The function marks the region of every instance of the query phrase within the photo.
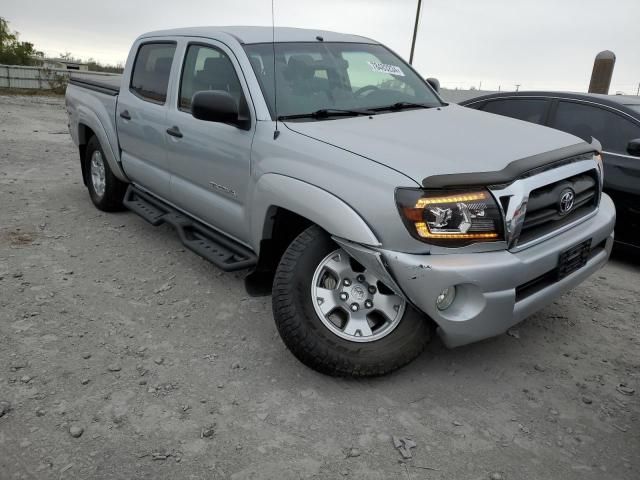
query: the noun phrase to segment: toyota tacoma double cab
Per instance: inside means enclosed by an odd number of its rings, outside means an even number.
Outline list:
[[[259,27],[206,27],[158,31],[142,35],[133,44],[122,77],[71,80],[66,93],[70,133],[79,150],[82,176],[94,205],[105,212],[127,208],[154,225],[173,225],[184,245],[226,271],[247,270],[246,287],[251,294],[272,294],[274,319],[284,343],[299,360],[318,371],[335,375],[374,376],[398,369],[419,355],[436,330],[446,346],[455,347],[499,335],[587,278],[607,262],[612,245],[616,210],[603,189],[603,171],[599,145],[559,131],[442,102],[434,82],[427,82],[394,52],[372,39],[325,31]]]

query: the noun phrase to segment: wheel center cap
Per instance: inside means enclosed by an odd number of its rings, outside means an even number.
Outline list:
[[[365,289],[361,286],[360,285],[356,285],[352,288],[351,293],[351,298],[357,301],[363,301],[366,297],[366,293]]]

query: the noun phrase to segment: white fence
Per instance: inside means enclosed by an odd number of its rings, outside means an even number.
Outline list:
[[[8,65],[0,65],[0,88],[33,89],[49,90],[57,88],[65,84],[71,73],[76,77],[86,75],[92,75],[113,76],[114,74],[109,73],[59,69],[52,69],[40,67]]]

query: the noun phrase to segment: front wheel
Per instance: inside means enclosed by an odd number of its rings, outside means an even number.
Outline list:
[[[323,373],[338,376],[371,376],[384,374],[397,369],[408,363],[421,353],[431,338],[431,322],[415,310],[401,297],[384,285],[376,275],[359,264],[333,242],[323,230],[313,225],[299,235],[286,250],[276,271],[273,289],[273,308],[276,325],[285,344],[298,359],[308,366]]]

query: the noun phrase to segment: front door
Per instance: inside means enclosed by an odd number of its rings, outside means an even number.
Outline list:
[[[116,121],[122,153],[121,157],[124,171],[132,181],[161,197],[168,195],[170,174],[167,161],[166,117],[168,109],[167,95],[177,43],[169,41],[154,41],[138,44],[133,63],[125,73],[125,78],[131,78],[130,85],[122,88],[118,98]]]
[[[225,46],[212,41],[205,43],[195,42],[187,45],[182,69],[179,79],[177,101],[168,111],[166,127],[170,132],[167,137],[168,143],[168,160],[171,173],[171,202],[209,225],[220,229],[241,241],[247,239],[249,229],[245,217],[245,204],[250,175],[251,146],[254,132],[254,121],[246,131],[233,125],[197,120],[191,114],[191,99],[196,92],[206,90],[221,90],[230,93],[240,105],[247,109],[252,107],[247,88],[234,56]],[[256,116],[249,110],[254,120]]]

